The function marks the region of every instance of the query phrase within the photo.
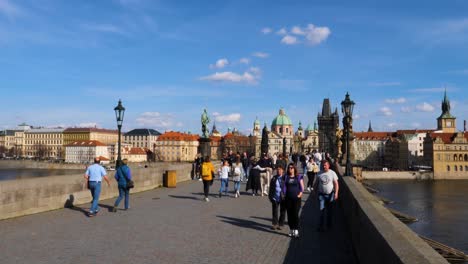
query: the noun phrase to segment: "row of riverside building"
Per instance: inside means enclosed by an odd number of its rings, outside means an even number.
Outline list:
[[[436,177],[443,175],[454,177],[468,174],[468,134],[466,130],[466,121],[463,131],[456,132],[456,119],[450,112],[450,102],[445,92],[441,107],[442,113],[437,119],[437,129],[400,130],[387,132],[373,132],[370,121],[368,132],[352,132],[351,157],[353,163],[368,169],[380,170],[386,168],[393,170],[424,169],[433,169]],[[268,152],[272,154],[285,152],[290,153],[302,153],[317,150],[331,153],[332,156],[340,159],[345,155],[342,150],[344,141],[343,132],[339,125],[340,121],[337,108],[332,113],[329,99],[324,99],[321,112],[317,116],[317,123],[304,129],[300,121],[298,128],[294,130],[293,123],[282,108],[273,120],[270,127],[265,122],[262,130],[259,119],[254,120],[252,131],[247,137],[235,129],[229,130],[223,136],[217,129],[214,123],[210,133],[212,158],[217,160],[230,151],[237,152],[247,152],[259,158],[260,154],[262,134],[268,134]],[[103,160],[116,160],[118,134],[117,130],[94,128],[35,128],[22,123],[17,129],[0,131],[0,155],[7,156],[55,159],[76,163],[87,163],[97,156],[101,156]],[[198,152],[199,136],[195,134],[169,131],[162,134],[153,129],[135,129],[123,134],[122,157],[134,162],[153,161],[193,161]]]

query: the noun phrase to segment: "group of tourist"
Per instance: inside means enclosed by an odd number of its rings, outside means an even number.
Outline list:
[[[331,169],[333,161],[327,153],[324,160],[320,159],[322,155],[319,152],[301,156],[298,163],[303,169],[303,175],[300,175],[295,162],[290,162],[281,155],[275,157],[274,162],[265,154],[259,161],[252,159],[248,161],[246,153],[242,155],[231,155],[223,158],[222,165],[217,171],[220,181],[219,197],[228,194],[229,176],[234,183],[234,198],[240,197],[240,190],[241,182],[247,180],[246,191],[252,189],[252,195],[256,196],[260,190],[262,196],[267,194],[272,206],[272,230],[281,230],[284,224],[287,213],[290,237],[299,237],[299,213],[301,206],[304,190],[315,193],[319,203],[320,213],[318,231],[324,231],[326,226],[330,229],[332,222],[332,204],[338,199],[339,187],[337,174]],[[84,176],[93,199],[87,216],[91,217],[96,216],[99,211],[98,203],[101,190],[101,184],[104,179],[110,187],[110,181],[105,170],[100,164],[100,159],[96,158],[93,165],[88,167]],[[126,211],[129,207],[129,194],[132,180],[131,171],[127,164],[127,160],[123,159],[114,176],[118,184],[119,195],[111,209],[112,212],[116,212],[121,200],[125,198],[124,207]],[[209,190],[215,178],[215,167],[207,155],[199,165],[199,175],[203,183],[204,201],[209,202]],[[309,178],[306,186],[304,184],[304,175]]]
[[[305,190],[314,193],[319,203],[320,213],[318,231],[325,231],[325,225],[330,229],[332,222],[332,205],[338,198],[339,185],[337,175],[331,168],[334,162],[328,153],[323,155],[327,158],[321,160],[321,153],[315,152],[310,155],[306,155],[298,161],[305,174],[300,175],[295,162],[290,162],[279,154],[274,165],[266,154],[258,161],[251,159],[247,171],[243,165],[241,156],[237,155],[234,162],[230,163],[230,158],[223,158],[222,165],[217,171],[219,175],[220,182],[219,197],[228,193],[229,177],[231,176],[234,183],[234,197],[238,198],[240,194],[240,182],[247,177],[246,191],[252,190],[252,195],[256,196],[260,190],[262,196],[267,194],[272,206],[272,230],[279,230],[283,227],[287,213],[290,237],[299,237],[299,212],[301,207],[302,197]],[[212,184],[217,172],[208,155],[201,164],[200,168],[204,189],[204,200],[209,203],[209,188]],[[308,178],[307,185],[304,184],[304,176]],[[272,175],[274,169],[277,173]]]
[[[94,164],[88,167],[87,168],[84,177],[86,181],[88,189],[90,190],[92,196],[92,200],[91,207],[88,213],[87,212],[88,217],[93,217],[97,215],[99,211],[98,203],[101,191],[101,184],[103,179],[106,181],[108,186],[110,186],[110,181],[107,175],[107,171],[100,165],[100,161],[99,157],[94,159]],[[131,171],[127,164],[128,160],[123,158],[121,165],[117,167],[116,172],[114,177],[118,184],[117,183],[119,195],[111,209],[112,212],[117,212],[117,208],[119,205],[122,199],[125,199],[124,204],[124,208],[125,210],[129,209],[129,194],[131,186],[129,183],[132,181]]]

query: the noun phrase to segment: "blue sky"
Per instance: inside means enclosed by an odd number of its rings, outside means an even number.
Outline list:
[[[468,118],[468,11],[468,1],[315,1],[148,1],[143,0],[63,1],[48,0],[36,1],[0,0],[0,129],[11,128],[23,122],[36,126],[78,126],[95,125],[106,128],[116,127],[113,109],[120,97],[126,109],[124,130],[143,127],[201,133],[200,116],[205,107],[223,134],[230,126],[248,134],[256,117],[269,125],[282,106],[296,126],[300,120],[305,127],[315,121],[324,98],[330,98],[333,108],[338,107],[348,91],[356,103],[354,127],[356,131],[367,130],[369,119],[375,131],[418,128],[435,128],[445,88],[452,103],[452,114],[456,116],[458,129],[463,130],[463,120]]]

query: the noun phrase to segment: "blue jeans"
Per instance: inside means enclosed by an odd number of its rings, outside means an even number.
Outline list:
[[[124,206],[125,204],[125,209],[128,209],[129,207],[129,189],[123,186],[118,186],[119,193],[119,197],[116,200],[114,204],[114,207],[118,207],[119,204],[124,197],[125,197]]]
[[[234,191],[239,191],[240,189],[240,181],[234,181]]]
[[[327,227],[331,229],[332,223],[333,213],[334,195],[334,191],[329,194],[320,194],[318,195],[320,211],[319,222],[319,228],[323,228],[325,223],[325,219],[326,217]]]
[[[89,185],[90,189],[92,197],[93,197],[92,204],[90,209],[90,213],[97,213],[99,210],[98,203],[101,190],[101,182],[91,181],[90,180]]]
[[[221,187],[219,191],[220,193],[224,192],[227,193],[228,189],[228,181],[227,177],[226,179],[221,178],[220,181],[221,179]]]

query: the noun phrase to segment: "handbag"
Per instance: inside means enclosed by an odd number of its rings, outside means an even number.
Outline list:
[[[134,184],[133,180],[127,178],[127,176],[121,168],[120,166],[119,169],[119,170],[124,177],[125,177],[126,181],[126,188],[129,189],[134,188]]]

